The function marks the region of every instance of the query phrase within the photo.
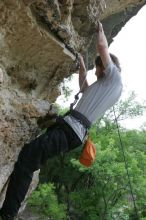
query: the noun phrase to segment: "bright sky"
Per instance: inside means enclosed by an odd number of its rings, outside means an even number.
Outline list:
[[[111,45],[110,47],[110,51],[117,55],[119,58],[122,68],[122,76],[124,87],[125,92],[124,90],[123,96],[127,95],[128,91],[134,90],[137,95],[137,101],[145,101],[146,103],[146,54],[145,56],[146,48],[146,30],[145,26],[146,16],[146,6],[144,6],[135,17],[132,18],[122,29],[119,34],[115,37],[114,41]],[[146,124],[146,112],[143,117],[138,118],[131,120],[127,120],[122,124],[128,128],[138,128],[145,122]]]
[[[134,17],[126,24],[115,38],[113,42],[110,47],[110,52],[114,53],[119,59],[121,64],[122,70],[122,77],[124,88],[123,97],[127,96],[129,91],[135,91],[137,97],[137,101],[146,101],[146,30],[145,26],[146,16],[146,6],[144,6],[135,17]],[[72,81],[66,84],[70,88],[72,88],[73,92],[68,101],[67,101],[61,96],[57,99],[57,103],[66,107],[73,101],[74,94],[78,92],[79,87],[78,86],[78,74],[73,74],[75,75]],[[144,116],[136,119],[125,121],[123,122],[123,126],[126,126],[128,128],[139,128],[143,122],[146,122],[146,113]],[[90,80],[92,73],[92,79],[96,80],[95,79],[93,71],[89,71],[87,79]]]
[[[110,47],[110,51],[116,54],[119,58],[121,63],[122,69],[123,81],[128,90],[135,90],[138,95],[140,95],[141,98],[146,99],[146,54],[146,30],[145,26],[146,16],[146,6],[144,6],[135,17],[134,17],[124,26],[120,32],[116,37]]]

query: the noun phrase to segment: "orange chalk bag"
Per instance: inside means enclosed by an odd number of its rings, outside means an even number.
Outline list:
[[[88,167],[92,166],[93,162],[95,161],[96,155],[96,149],[95,145],[92,141],[88,135],[87,141],[86,139],[84,146],[83,147],[83,148],[82,152],[79,158],[80,163],[86,167]]]

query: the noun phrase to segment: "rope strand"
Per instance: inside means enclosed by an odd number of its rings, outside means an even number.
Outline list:
[[[130,175],[128,169],[128,163],[127,163],[125,154],[122,140],[119,127],[115,111],[114,107],[113,106],[113,110],[115,118],[116,125],[118,133],[119,140],[120,142],[121,150],[122,152],[125,165],[125,167],[128,179],[128,183],[130,188],[130,191],[132,198],[134,210],[135,210],[136,218],[135,220],[139,220],[138,212],[137,207],[136,205],[134,196],[131,182],[130,177]]]

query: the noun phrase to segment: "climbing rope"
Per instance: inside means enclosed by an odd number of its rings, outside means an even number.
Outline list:
[[[126,172],[127,174],[128,182],[130,189],[130,193],[132,198],[133,206],[135,213],[135,215],[136,219],[134,220],[139,220],[139,217],[137,207],[135,201],[133,190],[130,178],[130,175],[128,169],[128,164],[126,158],[123,144],[121,136],[119,127],[118,122],[115,111],[115,110],[114,106],[113,109],[115,120],[116,125],[118,133],[119,140],[120,144],[121,151],[123,156],[125,167]]]

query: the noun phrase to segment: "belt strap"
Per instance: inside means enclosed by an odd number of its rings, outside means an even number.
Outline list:
[[[72,109],[65,114],[66,115],[70,115],[76,118],[77,119],[88,129],[91,127],[91,122],[81,113],[75,110]]]

